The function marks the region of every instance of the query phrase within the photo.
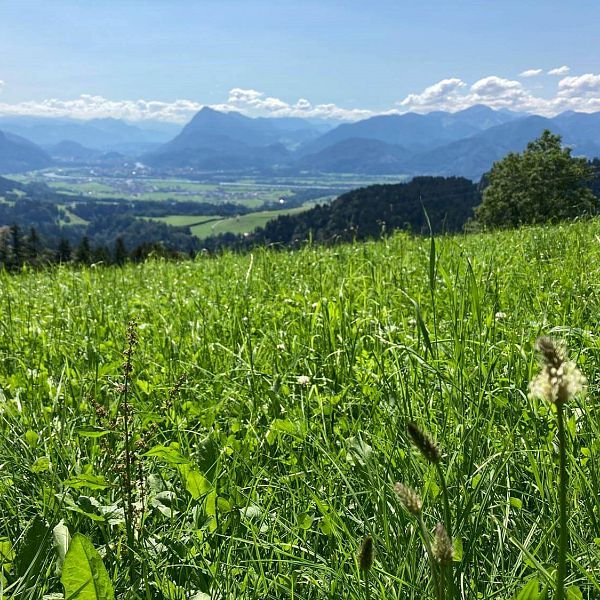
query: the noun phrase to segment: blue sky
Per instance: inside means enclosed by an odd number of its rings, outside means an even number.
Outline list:
[[[0,9],[0,112],[67,113],[84,117],[86,111],[145,118],[152,112],[155,117],[177,120],[204,104],[255,114],[319,114],[343,116],[353,118],[393,110],[459,109],[479,100],[493,106],[550,113],[569,108],[600,111],[600,53],[598,49],[599,1],[487,1],[447,0],[410,2],[381,0],[364,1],[210,0],[131,1],[3,0]],[[534,70],[542,70],[528,78],[519,74]],[[557,75],[548,75],[549,70],[564,67]]]

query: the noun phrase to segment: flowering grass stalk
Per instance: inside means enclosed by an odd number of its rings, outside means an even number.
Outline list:
[[[366,600],[371,600],[369,573],[373,564],[374,546],[373,539],[370,535],[364,538],[358,557],[359,569],[363,575],[366,595]]]
[[[450,508],[449,495],[444,472],[441,465],[441,453],[438,446],[430,436],[414,422],[407,423],[407,431],[410,438],[413,443],[427,461],[435,465],[436,471],[442,491],[442,495],[444,507],[444,527],[442,527],[451,547],[452,545],[452,521]],[[447,581],[450,593],[450,597],[454,597],[454,578],[452,568],[452,560],[442,563],[440,575],[442,579],[441,585],[441,589],[445,591],[446,583],[446,574],[448,574]]]
[[[530,396],[543,398],[555,407],[559,453],[559,537],[558,562],[555,586],[556,590],[555,600],[564,600],[565,596],[566,564],[569,542],[567,506],[567,494],[568,478],[566,448],[566,433],[564,419],[564,406],[566,402],[585,390],[586,380],[573,361],[568,361],[565,344],[546,337],[541,337],[537,340],[536,348],[540,356],[540,372],[530,384]]]
[[[438,574],[437,564],[429,533],[424,522],[422,514],[422,500],[415,490],[398,481],[394,486],[395,491],[399,498],[401,503],[406,510],[416,518],[431,567],[432,577],[436,597],[440,600],[443,598],[443,591],[440,585]]]

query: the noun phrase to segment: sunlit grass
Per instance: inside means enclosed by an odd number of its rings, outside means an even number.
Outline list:
[[[367,598],[356,555],[364,536],[373,535],[375,555],[367,586],[372,599],[419,599],[435,597],[428,562],[415,521],[402,508],[392,486],[402,480],[423,496],[423,520],[430,532],[446,518],[439,472],[412,447],[405,428],[410,420],[426,429],[440,446],[452,518],[456,591],[461,598],[510,599],[533,577],[552,589],[557,561],[559,467],[556,449],[556,420],[548,403],[527,398],[527,385],[536,371],[534,344],[540,333],[565,339],[589,383],[588,398],[564,405],[569,469],[567,587],[577,585],[585,599],[600,597],[600,511],[598,382],[600,299],[600,221],[437,239],[433,253],[430,241],[401,234],[380,242],[277,253],[266,250],[181,263],[153,262],[121,268],[62,269],[0,277],[0,400],[3,437],[0,446],[0,536],[18,551],[28,524],[39,514],[52,528],[63,518],[72,533],[85,533],[100,552],[120,598],[186,598],[199,591],[216,598]],[[139,343],[134,354],[131,396],[144,491],[135,541],[135,568],[128,569],[121,489],[115,469],[124,441],[109,426],[117,411],[127,324],[137,319]],[[55,552],[49,542],[37,567],[19,579],[13,559],[3,558],[7,582],[19,582],[22,599],[63,591],[55,570]],[[105,421],[98,404],[110,412]]]

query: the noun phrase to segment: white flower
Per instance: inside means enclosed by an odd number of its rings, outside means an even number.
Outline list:
[[[499,311],[495,313],[495,320],[497,320],[497,321],[505,319],[507,316],[507,314],[505,312]]]
[[[310,383],[310,377],[309,377],[305,375],[301,375],[297,377],[297,384],[304,387],[308,386]]]
[[[284,343],[280,343],[275,347],[280,351],[285,351],[286,348]]]

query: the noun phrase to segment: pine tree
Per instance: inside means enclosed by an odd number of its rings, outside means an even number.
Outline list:
[[[11,267],[18,270],[23,264],[23,248],[21,231],[19,225],[16,223],[10,226],[11,254]]]
[[[65,263],[70,262],[72,255],[72,249],[69,240],[65,238],[60,238],[56,254],[56,258],[57,262],[61,263]]]
[[[115,241],[114,254],[114,260],[115,264],[119,265],[123,265],[127,260],[129,256],[128,252],[123,239],[120,235]]]
[[[83,236],[76,250],[75,257],[75,262],[82,264],[91,264],[91,256],[92,254],[89,239],[87,236]]]

